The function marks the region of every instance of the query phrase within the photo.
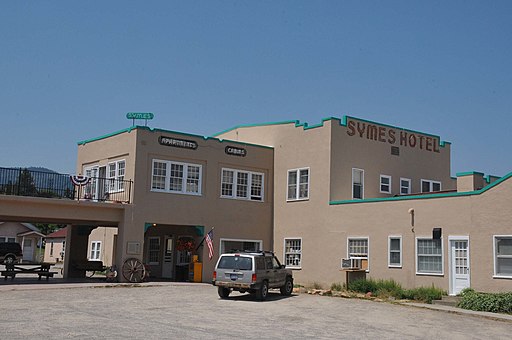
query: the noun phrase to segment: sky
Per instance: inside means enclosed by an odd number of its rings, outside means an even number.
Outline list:
[[[436,135],[452,143],[452,173],[474,171],[500,176],[512,173],[512,1],[341,1],[187,1],[0,1],[0,167],[42,166],[63,173],[76,173],[77,141],[100,136],[129,127],[133,122],[125,117],[127,112],[153,112],[155,118],[147,124],[152,127],[207,136],[238,125],[295,120],[316,124],[326,117],[350,116]]]

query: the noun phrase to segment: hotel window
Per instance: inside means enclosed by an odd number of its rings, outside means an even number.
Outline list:
[[[125,160],[119,160],[121,161],[112,162],[108,163],[108,192],[118,192],[124,190],[125,166]]]
[[[388,241],[388,247],[389,251],[388,256],[388,266],[391,267],[402,267],[402,240],[401,236],[389,236]]]
[[[402,195],[406,195],[411,193],[411,180],[406,178],[400,178],[400,194]]]
[[[391,194],[391,186],[392,180],[391,176],[385,175],[380,175],[380,193],[384,193]]]
[[[160,252],[160,237],[149,237],[148,242],[148,263],[151,265],[157,265],[159,264]]]
[[[443,274],[443,244],[442,239],[420,238],[416,238],[416,252],[417,258],[416,260],[417,274],[429,274],[438,275]]]
[[[92,241],[91,244],[91,249],[90,256],[89,260],[100,260],[101,246],[101,241]]]
[[[305,200],[309,198],[309,168],[303,168],[297,169],[288,170],[288,188],[287,199],[288,201],[299,200]]]
[[[194,195],[200,195],[201,191],[202,165],[169,161],[153,160],[152,179],[151,187],[152,191],[189,194]]]
[[[494,257],[495,266],[494,275],[497,277],[503,277],[512,278],[512,234],[507,236],[494,236]]]
[[[284,238],[284,255],[285,263],[286,267],[293,268],[301,268],[302,254],[302,238]]]
[[[429,192],[434,192],[441,191],[441,182],[430,180],[423,180],[422,178],[421,183],[422,193]]]
[[[355,199],[363,199],[364,197],[364,170],[360,169],[353,168],[352,171],[352,198]]]
[[[263,182],[264,174],[252,172],[230,169],[222,169],[221,182],[221,197],[259,201],[263,201]]]
[[[364,237],[351,237],[353,238],[348,238],[347,243],[348,241],[347,250],[347,255],[349,259],[358,261],[357,267],[368,269],[369,258],[368,255],[369,249],[369,245],[368,238]],[[362,260],[366,260],[366,265],[364,265]]]

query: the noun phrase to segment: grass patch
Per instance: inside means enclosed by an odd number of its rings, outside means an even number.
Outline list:
[[[428,303],[432,303],[433,300],[440,299],[445,292],[442,290],[433,286],[431,287],[420,287],[412,289],[403,289],[400,284],[393,280],[383,280],[363,279],[351,282],[348,286],[348,290],[365,294],[370,292],[374,297],[385,298],[406,299],[420,301]]]

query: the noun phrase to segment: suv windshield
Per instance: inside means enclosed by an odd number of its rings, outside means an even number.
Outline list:
[[[248,270],[252,270],[252,262],[250,257],[232,256],[223,256],[219,262],[218,267],[220,269],[229,269]]]

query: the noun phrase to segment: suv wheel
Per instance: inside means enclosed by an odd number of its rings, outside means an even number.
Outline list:
[[[218,288],[218,295],[223,299],[227,299],[229,297],[231,290],[229,288],[219,287]]]
[[[268,283],[267,281],[263,281],[259,290],[257,290],[256,295],[257,299],[262,301],[266,299],[268,295]]]
[[[289,277],[287,277],[284,285],[280,289],[281,295],[288,296],[289,296],[292,294],[293,288],[293,279]]]
[[[15,256],[11,255],[7,255],[4,259],[4,264],[14,264],[15,260],[16,260]]]

